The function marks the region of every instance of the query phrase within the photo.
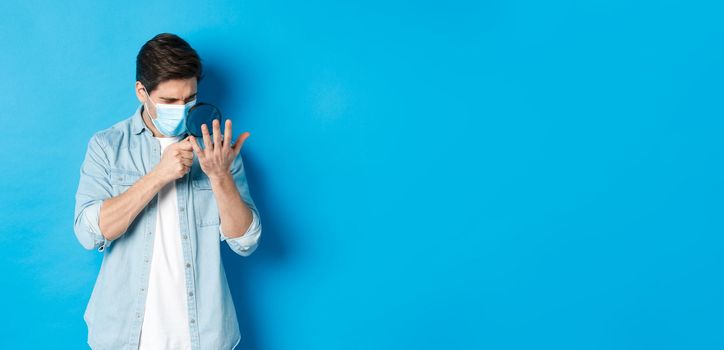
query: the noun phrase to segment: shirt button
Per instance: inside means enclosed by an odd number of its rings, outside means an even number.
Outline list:
[[[186,268],[190,268],[191,264],[190,266],[190,263],[186,263]]]
[[[189,292],[189,296],[193,296],[193,292]]]
[[[138,319],[139,317],[140,319],[141,314],[140,316],[140,313],[136,313]]]
[[[194,324],[192,323],[195,323],[195,321],[196,320],[192,319],[191,318],[190,323]]]
[[[144,291],[144,288],[139,289],[142,291]]]
[[[183,239],[187,239],[189,237],[187,235],[183,235]]]

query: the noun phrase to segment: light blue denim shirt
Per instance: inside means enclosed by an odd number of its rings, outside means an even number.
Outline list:
[[[142,104],[132,116],[94,134],[90,139],[81,169],[75,204],[74,223],[75,235],[83,247],[104,254],[100,270],[83,317],[88,327],[88,343],[92,349],[138,349],[144,313],[156,224],[157,196],[141,211],[123,235],[112,241],[105,239],[99,228],[99,211],[102,201],[121,194],[159,163],[161,155],[159,142],[146,127],[141,115]],[[227,238],[221,229],[219,212],[209,179],[201,169],[195,156],[190,172],[175,182],[177,192],[180,228],[186,284],[189,327],[192,349],[234,349],[241,340],[237,318],[221,258],[221,241],[225,241],[233,251],[242,256],[249,256],[257,247],[261,232],[259,213],[250,195],[240,152],[231,165],[231,174],[242,197],[253,213],[252,224],[240,238]]]

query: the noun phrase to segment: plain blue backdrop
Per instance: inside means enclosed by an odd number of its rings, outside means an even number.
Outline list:
[[[235,133],[252,132],[242,151],[252,194],[261,212],[263,231],[259,250],[245,259],[222,247],[246,349],[724,349],[724,220],[723,113],[724,78],[724,7],[713,1],[409,1],[208,1],[189,2],[9,1],[0,2],[0,122],[3,127],[0,240],[0,349],[81,349],[87,347],[83,315],[103,254],[82,249],[72,232],[74,198],[86,145],[92,134],[130,116],[138,105],[134,92],[135,57],[142,44],[160,32],[173,32],[188,40],[201,55],[208,73],[200,86],[200,99],[217,104],[234,120]]]

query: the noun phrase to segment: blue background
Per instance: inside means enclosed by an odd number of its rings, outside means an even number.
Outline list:
[[[203,58],[208,75],[200,86],[200,99],[218,104],[238,129],[252,132],[242,151],[252,194],[261,212],[263,231],[260,249],[245,259],[222,247],[246,349],[724,349],[723,208],[722,123],[724,8],[715,2],[679,1],[381,1],[349,2],[313,0],[293,3],[270,1],[179,2],[3,1],[0,5],[1,122],[3,126],[0,241],[1,295],[0,348],[84,349],[87,329],[82,318],[103,254],[82,249],[72,232],[73,208],[81,164],[89,136],[134,113],[135,55],[146,40],[161,32],[173,32],[188,40]]]

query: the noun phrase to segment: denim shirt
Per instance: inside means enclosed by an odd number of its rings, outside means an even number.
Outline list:
[[[83,248],[103,253],[102,263],[84,314],[84,319],[88,328],[88,343],[92,349],[138,349],[145,306],[150,264],[154,241],[158,196],[154,197],[133,221],[123,235],[112,241],[106,240],[99,229],[99,212],[102,201],[123,193],[158,164],[161,158],[160,145],[146,126],[141,115],[143,105],[139,105],[134,114],[107,129],[95,133],[90,139],[81,169],[75,204],[74,221],[75,234]],[[250,195],[240,152],[231,164],[231,174],[242,198],[252,211],[253,219],[247,231],[239,238],[228,238],[221,229],[219,212],[209,179],[201,169],[195,155],[189,172],[175,182],[177,192],[180,228],[187,294],[187,308],[192,349],[234,349],[241,340],[237,318],[221,258],[221,242],[225,241],[234,252],[241,256],[249,256],[257,247],[261,232],[261,224],[258,211]]]

